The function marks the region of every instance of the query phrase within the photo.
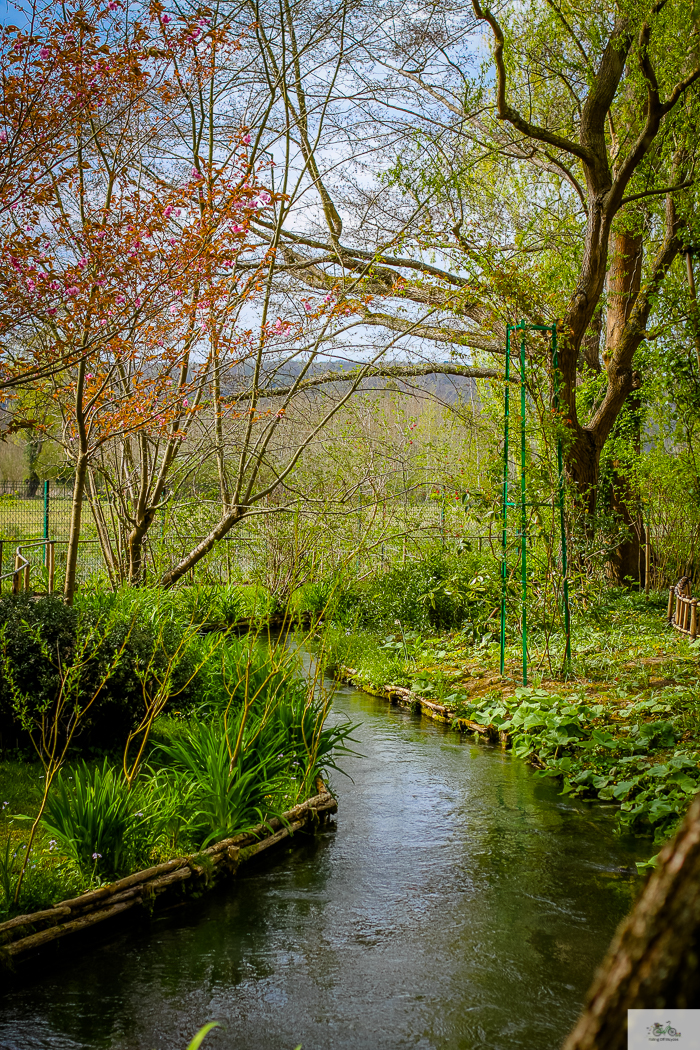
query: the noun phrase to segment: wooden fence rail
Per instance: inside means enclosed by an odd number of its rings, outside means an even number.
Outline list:
[[[668,623],[680,632],[689,635],[693,641],[698,636],[698,617],[697,613],[698,599],[691,596],[691,580],[685,576],[679,580],[677,584],[669,589],[668,612]]]

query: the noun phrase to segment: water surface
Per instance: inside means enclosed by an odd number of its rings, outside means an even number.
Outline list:
[[[198,1026],[211,1019],[222,1024],[203,1044],[212,1050],[316,1050],[389,1050],[395,1048],[555,1050],[573,1023],[593,973],[640,883],[621,871],[649,852],[649,844],[616,836],[614,809],[571,803],[557,794],[558,788],[500,750],[472,743],[453,732],[348,688],[337,693],[334,712],[362,721],[358,747],[365,757],[345,760],[355,782],[333,775],[340,807],[334,829],[244,870],[235,884],[152,921],[150,930],[131,927],[80,959],[68,952],[57,969],[0,997],[0,1049],[5,1050],[183,1050]]]

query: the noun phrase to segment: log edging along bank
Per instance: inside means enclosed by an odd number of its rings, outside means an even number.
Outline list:
[[[481,738],[492,743],[500,743],[502,747],[508,747],[512,741],[509,733],[492,724],[484,725],[462,717],[457,717],[446,706],[417,695],[409,689],[392,684],[387,684],[379,687],[363,682],[356,670],[343,666],[337,669],[336,677],[338,681],[352,686],[371,695],[385,699],[391,704],[414,710],[419,710],[421,714],[434,720],[447,724],[461,732],[474,734],[477,739]],[[528,758],[534,764],[541,765],[536,755]]]
[[[0,924],[0,967],[13,972],[18,963],[61,938],[78,933],[139,906],[152,912],[158,898],[192,879],[198,890],[210,888],[223,877],[232,878],[240,866],[258,854],[276,845],[300,830],[318,826],[337,810],[337,802],[320,779],[316,785],[318,794],[284,813],[281,818],[273,818],[265,825],[258,825],[249,832],[225,839],[196,854],[177,858],[127,876],[110,884],[58,903],[50,908],[34,913],[15,917]]]

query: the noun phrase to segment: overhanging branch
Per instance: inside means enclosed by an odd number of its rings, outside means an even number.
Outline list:
[[[305,380],[296,387],[298,393],[305,390],[335,383],[356,383],[365,379],[384,378],[397,380],[434,375],[450,375],[463,378],[504,380],[503,374],[497,370],[446,363],[419,365],[389,365],[350,369],[346,371],[328,371]],[[288,395],[294,388],[294,383],[284,386],[261,388],[255,392],[251,389],[222,397],[222,403],[239,403],[255,399],[270,399]]]

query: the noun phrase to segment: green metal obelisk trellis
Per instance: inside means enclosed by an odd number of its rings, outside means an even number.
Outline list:
[[[520,332],[519,362],[520,368],[520,541],[522,654],[522,684],[527,686],[527,526],[526,469],[526,333],[533,330],[550,333],[552,358],[555,414],[559,413],[559,380],[556,324],[550,326],[529,324],[522,321],[517,325],[508,325],[506,331],[506,347],[504,409],[504,455],[502,501],[502,539],[500,673],[503,677],[505,666],[505,652],[507,580],[507,511],[509,507],[516,508],[516,502],[508,499],[510,402],[511,333]],[[571,658],[567,547],[566,543],[562,436],[557,433],[557,494],[561,535],[561,561],[563,606],[566,643],[565,652],[565,665],[568,670]]]

